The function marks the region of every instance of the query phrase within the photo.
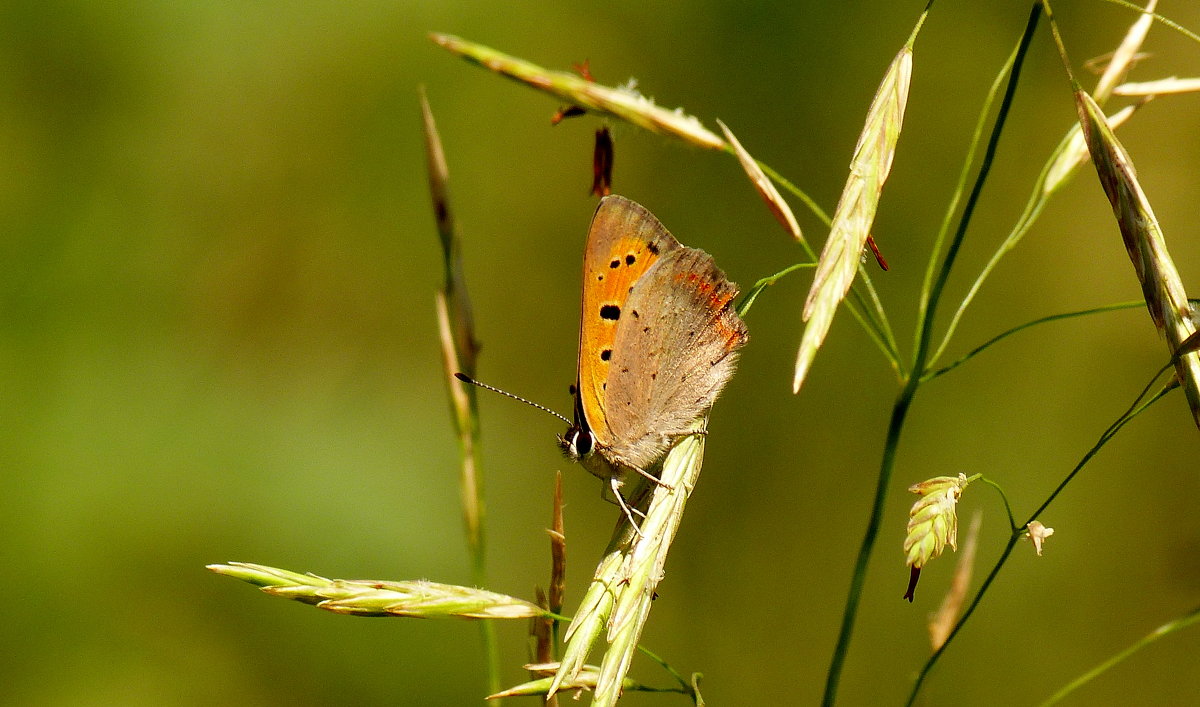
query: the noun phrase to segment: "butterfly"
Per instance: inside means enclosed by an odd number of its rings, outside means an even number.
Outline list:
[[[697,422],[705,415],[734,372],[739,349],[748,341],[748,330],[732,305],[738,291],[706,252],[680,244],[648,209],[626,198],[614,195],[603,198],[593,216],[584,253],[581,316],[573,424],[558,440],[567,456],[580,462],[589,472],[609,482],[620,503],[619,487],[628,469],[654,480],[650,470],[678,438],[697,433]]]

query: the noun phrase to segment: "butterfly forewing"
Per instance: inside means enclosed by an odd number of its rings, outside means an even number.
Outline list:
[[[619,196],[608,196],[601,201],[592,220],[584,256],[581,320],[578,365],[578,406],[591,430],[602,447],[610,446],[614,439],[607,420],[606,390],[615,355],[615,340],[634,286],[659,259],[683,248],[650,212],[634,202]]]

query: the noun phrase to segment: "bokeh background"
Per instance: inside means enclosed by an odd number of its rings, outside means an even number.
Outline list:
[[[346,619],[275,599],[203,570],[206,563],[240,559],[333,576],[470,582],[456,487],[458,461],[439,357],[432,300],[442,272],[426,181],[416,88],[424,83],[445,141],[486,380],[568,412],[576,344],[580,249],[595,201],[587,195],[595,116],[549,125],[557,101],[468,65],[427,41],[427,31],[451,32],[557,69],[587,58],[602,83],[636,78],[660,104],[728,123],[748,148],[833,210],[871,93],[920,12],[921,2],[351,2],[175,3],[12,0],[0,7],[0,94],[0,557],[5,568],[0,703],[27,705],[474,704],[485,692],[478,627],[467,622]],[[793,275],[763,295],[748,320],[753,339],[713,416],[705,470],[677,540],[644,641],[684,672],[701,671],[712,704],[807,704],[818,700],[870,502],[896,379],[860,329],[843,312],[799,397],[789,391],[807,275]],[[1171,395],[1113,440],[1041,520],[1058,530],[1041,559],[1021,548],[928,684],[923,704],[1030,704],[1200,600],[1199,436],[1180,394]],[[929,651],[925,623],[949,582],[951,561],[928,567],[914,606],[900,600],[907,574],[900,551],[912,483],[932,475],[983,472],[1005,486],[1020,516],[1037,506],[1165,360],[1165,347],[1142,309],[1030,329],[923,389],[911,414],[841,691],[843,704],[896,704]],[[893,269],[875,277],[907,351],[920,280],[986,86],[1024,27],[1027,3],[939,3],[919,39],[906,131],[874,232]],[[599,499],[599,483],[559,457],[553,419],[494,395],[481,399],[491,589],[528,597],[548,577],[547,527],[554,470],[565,470],[571,603],[576,601],[620,511]],[[954,357],[1005,328],[1048,314],[1138,298],[1140,291],[1096,178],[1083,171],[985,287],[948,352]],[[732,159],[617,125],[615,189],[649,206],[683,242],[710,250],[732,279],[747,285],[799,258]],[[998,160],[950,291],[953,303],[1012,224],[1047,153],[1075,117],[1067,85],[1043,26],[1034,44]],[[1200,294],[1198,96],[1154,102],[1122,130],[1184,280]],[[1193,629],[1145,650],[1080,693],[1077,703],[1190,703],[1200,691],[1200,633]],[[1075,64],[1113,49],[1133,16],[1105,2],[1076,0],[1056,6]],[[1134,79],[1200,74],[1200,47],[1156,26]],[[961,507],[984,512],[979,575],[995,558],[1008,531],[997,495],[976,486]],[[507,683],[524,679],[525,625],[499,626]],[[1200,26],[1195,2],[1164,0],[1160,10],[1193,29]],[[636,661],[632,675],[657,684],[670,682],[654,665]],[[629,704],[683,704],[678,696],[633,696]],[[824,240],[818,221],[796,208],[812,239]]]

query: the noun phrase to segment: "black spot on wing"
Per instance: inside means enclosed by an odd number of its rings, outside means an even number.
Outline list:
[[[602,305],[600,309],[600,318],[614,321],[619,320],[621,311],[619,306],[610,304],[608,305]]]

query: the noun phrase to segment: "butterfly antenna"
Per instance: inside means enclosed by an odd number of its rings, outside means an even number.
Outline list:
[[[476,380],[461,372],[456,372],[454,375],[458,380],[505,396],[519,401],[550,414],[561,420],[569,425],[574,424],[569,419],[557,412],[544,406],[524,398]]]

